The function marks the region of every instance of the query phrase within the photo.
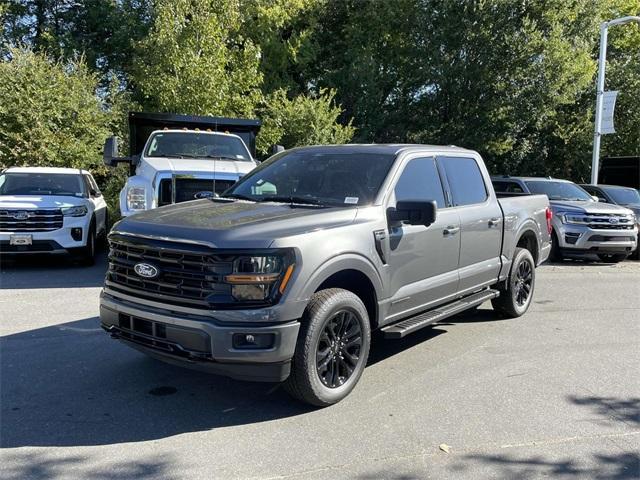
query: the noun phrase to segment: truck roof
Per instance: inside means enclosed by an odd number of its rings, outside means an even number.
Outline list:
[[[403,152],[420,151],[441,152],[466,154],[475,153],[475,151],[451,145],[446,146],[415,144],[343,144],[339,145],[322,145],[297,147],[290,150],[316,151],[319,153],[327,153],[331,152],[338,153],[374,153],[395,155]]]
[[[501,181],[499,180],[506,181],[511,180],[532,181],[541,181],[554,182],[575,183],[569,180],[550,177],[530,177],[522,176],[494,175],[490,177],[492,181]]]
[[[85,170],[76,168],[50,167],[10,167],[4,170],[5,172],[18,173],[35,173],[64,174],[89,174],[89,172]]]

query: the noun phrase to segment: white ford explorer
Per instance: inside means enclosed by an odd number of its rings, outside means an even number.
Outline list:
[[[96,248],[96,240],[107,233],[108,218],[107,205],[92,175],[85,170],[66,168],[29,167],[14,167],[1,171],[0,176],[0,252],[3,256],[7,254],[46,253],[70,253],[89,264],[93,264]]]

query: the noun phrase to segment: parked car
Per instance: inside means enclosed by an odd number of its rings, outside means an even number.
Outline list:
[[[379,330],[386,338],[397,338],[490,300],[496,310],[512,318],[526,313],[534,292],[536,266],[547,259],[550,249],[550,209],[545,195],[497,199],[480,154],[460,148],[407,145],[348,145],[297,148],[277,154],[240,180],[220,198],[191,201],[136,214],[120,221],[109,235],[110,264],[101,298],[101,326],[115,338],[161,360],[246,380],[283,381],[292,396],[319,407],[338,402],[354,388],[366,365],[372,330]]]
[[[636,224],[640,230],[640,191],[633,188],[613,185],[594,185],[584,184],[580,186],[593,196],[597,197],[599,202],[619,205],[631,209],[634,213],[636,217]],[[637,247],[633,256],[636,259],[640,259],[640,247]]]
[[[493,185],[497,192],[546,194],[549,198],[553,214],[552,249],[550,259],[560,262],[565,254],[577,255],[596,254],[602,261],[619,262],[627,258],[637,247],[638,229],[633,211],[624,207],[599,202],[583,189],[570,181],[558,179],[531,177],[492,177]]]
[[[106,236],[108,225],[108,216],[107,205],[93,177],[88,171],[70,168],[12,167],[0,172],[0,253],[7,254],[50,253],[52,254],[71,253],[89,265],[93,263],[96,251],[96,241]]]
[[[105,141],[104,162],[109,167],[125,162],[129,164],[130,176],[120,193],[119,203],[122,217],[161,206],[216,195],[226,190],[258,164],[255,158],[255,138],[260,128],[260,121],[254,120],[131,112],[129,116],[130,140],[130,157],[119,157],[118,139],[112,136]]]

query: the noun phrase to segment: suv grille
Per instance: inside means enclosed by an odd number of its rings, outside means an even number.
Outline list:
[[[634,228],[632,217],[622,214],[586,214],[585,218],[589,219],[589,227],[593,229],[602,230],[633,230]]]
[[[232,272],[235,255],[225,254],[219,255],[205,247],[167,242],[142,243],[136,240],[126,239],[113,234],[109,241],[109,267],[106,280],[107,285],[123,293],[173,304],[198,308],[207,308],[217,302],[228,303],[231,296],[231,285],[222,282],[224,276]],[[144,278],[136,273],[134,266],[141,262],[148,263],[156,267],[160,273],[154,278]]]
[[[17,210],[6,210],[0,210],[0,231],[33,232],[43,232],[56,230],[63,227],[63,216],[60,209]]]
[[[175,202],[178,203],[186,201],[195,200],[196,196],[199,192],[213,192],[213,180],[206,179],[175,178],[176,187]],[[159,188],[158,205],[160,206],[167,205],[172,203],[172,179],[161,179]],[[215,180],[215,193],[220,194],[235,184],[235,180]]]

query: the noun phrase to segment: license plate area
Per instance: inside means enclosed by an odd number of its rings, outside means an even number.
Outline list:
[[[19,234],[15,234],[10,236],[10,245],[21,246],[26,246],[31,245],[33,244],[32,235]]]

